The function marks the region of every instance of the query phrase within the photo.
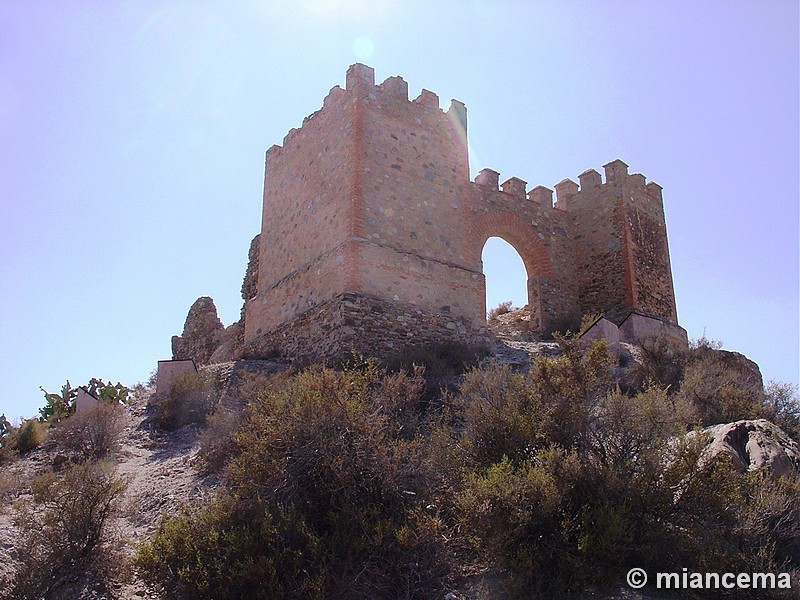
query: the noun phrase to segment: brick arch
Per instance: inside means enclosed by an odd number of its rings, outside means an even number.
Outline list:
[[[472,230],[474,234],[472,249],[477,255],[477,264],[481,264],[481,254],[487,240],[491,237],[500,237],[509,243],[521,257],[527,273],[527,303],[530,311],[532,328],[537,331],[543,331],[553,323],[553,315],[543,304],[544,298],[548,296],[547,283],[553,276],[553,264],[547,248],[535,227],[517,215],[509,211],[497,210],[483,214],[475,220]],[[485,277],[482,281],[482,306],[486,305]]]
[[[511,244],[521,257],[529,278],[535,276],[551,277],[553,273],[553,265],[545,245],[539,237],[537,230],[527,222],[515,214],[507,211],[494,211],[483,214],[475,221],[473,229],[475,236],[473,248],[479,261],[485,242],[491,237],[499,237]]]

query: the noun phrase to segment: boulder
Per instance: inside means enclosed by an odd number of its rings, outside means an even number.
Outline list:
[[[705,428],[703,432],[711,437],[705,453],[705,460],[709,460],[723,452],[728,453],[732,458],[734,465],[743,471],[766,469],[773,475],[778,476],[791,471],[800,472],[800,446],[778,427],[767,420],[760,419],[756,420],[742,420],[731,423],[717,425]]]

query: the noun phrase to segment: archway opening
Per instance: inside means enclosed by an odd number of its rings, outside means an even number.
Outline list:
[[[521,256],[511,244],[499,237],[490,237],[486,242],[482,251],[483,272],[486,283],[486,299],[485,314],[502,303],[511,301],[514,308],[519,308],[528,304],[528,291],[527,287],[528,275]]]

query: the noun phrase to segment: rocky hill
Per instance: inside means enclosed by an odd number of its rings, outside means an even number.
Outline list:
[[[205,504],[226,486],[221,471],[210,474],[201,454],[200,437],[204,428],[192,423],[167,432],[155,425],[159,405],[149,388],[141,388],[124,407],[118,442],[110,457],[111,470],[125,487],[111,503],[101,545],[108,560],[62,566],[54,575],[48,598],[115,598],[121,600],[173,597],[158,586],[147,584],[130,562],[140,544],[153,536],[165,515],[179,515],[181,505],[196,503]],[[0,576],[8,590],[22,561],[30,560],[31,531],[25,527],[24,506],[43,511],[42,505],[33,504],[37,478],[68,469],[71,459],[55,439],[47,439],[41,446],[4,465],[0,482]],[[693,435],[704,440],[705,450],[697,455],[700,462],[709,462],[719,453],[730,455],[733,469],[769,473],[773,477],[797,477],[800,472],[800,449],[795,441],[769,421],[752,419],[711,426]],[[494,327],[500,338],[484,365],[509,365],[512,373],[529,371],[538,359],[564,356],[564,342],[526,339],[523,314],[502,315]],[[751,394],[763,388],[757,366],[740,355],[701,348],[685,363],[683,377],[691,376],[691,364],[713,360],[713,369],[705,364],[701,382],[690,383],[699,398],[711,378],[717,390],[735,385]],[[615,363],[609,370],[618,386],[639,387],[644,379],[669,386],[670,365],[652,365],[653,355],[668,350],[625,345],[616,348]],[[282,371],[286,365],[266,362],[224,362],[205,369],[212,374],[223,402],[217,408],[229,406],[239,411],[245,399],[239,391],[243,382],[252,382],[254,373]],[[450,600],[500,597],[492,582],[497,572],[485,565],[469,575],[458,577],[437,596]],[[617,592],[584,590],[582,597],[605,598],[649,598],[658,596],[637,594],[623,585]]]

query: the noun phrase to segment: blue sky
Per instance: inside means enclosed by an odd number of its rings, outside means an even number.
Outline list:
[[[12,418],[33,415],[43,402],[39,385],[55,392],[67,378],[76,386],[95,376],[131,384],[147,379],[159,359],[170,358],[170,336],[180,333],[189,307],[199,295],[213,296],[225,325],[238,320],[248,244],[259,229],[264,152],[317,108],[330,88],[343,83],[347,66],[361,61],[375,68],[378,81],[397,74],[406,78],[412,98],[424,87],[438,93],[444,108],[453,97],[468,105],[472,175],[484,166],[547,188],[618,157],[663,187],[679,318],[692,339],[704,334],[760,363],[765,379],[798,383],[798,112],[798,6],[796,1],[465,2],[248,1],[192,2],[0,0],[0,410]],[[524,273],[510,269],[517,259],[490,244],[485,257],[490,307],[507,298],[524,304]]]

